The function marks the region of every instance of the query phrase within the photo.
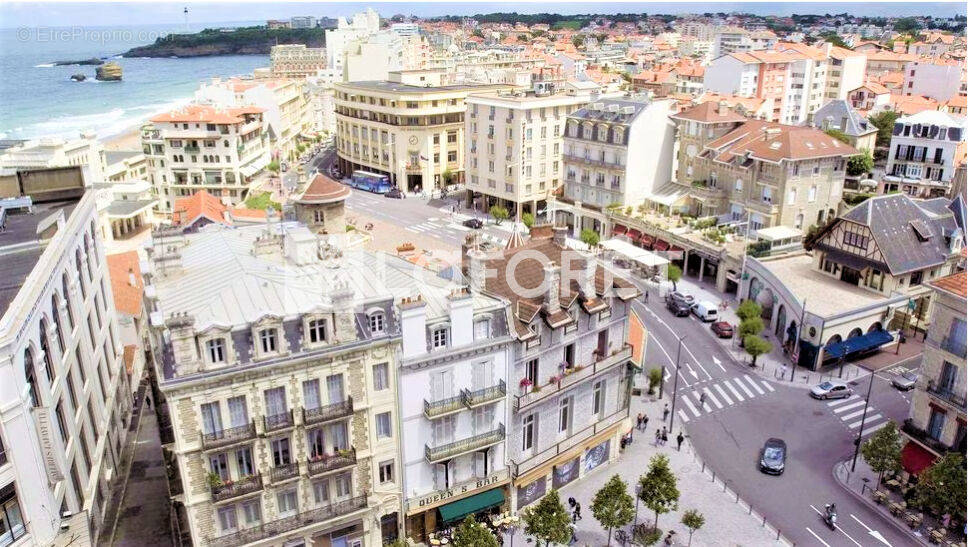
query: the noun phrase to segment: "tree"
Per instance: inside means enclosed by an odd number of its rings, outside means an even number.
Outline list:
[[[472,31],[472,36],[473,36],[484,39],[484,35],[482,30],[478,28],[477,28]]]
[[[648,377],[649,384],[648,393],[649,395],[653,395],[655,391],[656,387],[658,387],[662,380],[662,370],[659,368],[654,368],[649,370]]]
[[[681,278],[682,274],[682,270],[676,265],[671,263],[667,265],[667,279],[673,283],[673,289],[677,291],[677,283]]]
[[[915,17],[903,17],[894,22],[893,28],[897,33],[915,33],[921,29],[921,25]]]
[[[507,209],[498,205],[494,205],[489,209],[490,214],[495,220],[495,224],[501,224],[501,222],[509,218],[509,213]]]
[[[750,335],[757,335],[763,330],[764,326],[763,320],[759,316],[755,316],[742,320],[739,326],[739,333],[741,340]]]
[[[749,335],[742,339],[745,351],[752,357],[752,364],[754,367],[758,356],[770,352],[772,349],[772,344],[758,335]]]
[[[742,302],[738,307],[736,313],[742,321],[753,317],[760,317],[762,313],[762,307],[753,300],[747,299]]]
[[[613,528],[624,526],[633,520],[634,514],[634,501],[627,491],[627,484],[616,474],[595,494],[591,506],[592,514],[601,525],[608,530],[608,545],[610,545]]]
[[[532,228],[535,223],[535,219],[533,214],[529,213],[523,213],[521,219],[522,223],[529,229]]]
[[[826,129],[825,132],[826,134],[841,141],[841,142],[850,145],[849,138],[844,132],[836,128]]]
[[[872,470],[878,473],[878,480],[877,485],[879,488],[884,473],[888,471],[898,471],[901,467],[900,454],[901,456],[902,443],[896,423],[891,419],[887,425],[876,432],[865,442],[861,446],[860,450],[864,460]]]
[[[691,545],[693,533],[704,525],[705,521],[703,514],[695,509],[689,509],[683,515],[681,521],[689,530],[689,536],[688,545]]]
[[[859,176],[865,173],[873,172],[874,164],[874,160],[870,150],[863,149],[861,153],[848,158],[846,171],[849,176]]]
[[[652,510],[655,514],[655,520],[654,527],[657,527],[659,515],[678,509],[679,490],[676,485],[677,480],[670,467],[668,457],[659,453],[651,458],[647,473],[639,478],[640,490],[638,496],[645,506]]]
[[[590,247],[593,248],[599,244],[600,237],[597,231],[590,229],[582,229],[579,235],[579,239],[584,243]]]
[[[572,43],[576,48],[580,48],[584,46],[585,38],[583,35],[575,35],[572,39]]]
[[[835,46],[847,49],[851,49],[844,41],[841,36],[835,33],[828,33],[822,36],[825,42],[829,42]]]
[[[498,541],[491,531],[487,529],[484,525],[475,521],[472,516],[468,516],[456,529],[452,538],[452,544],[456,547],[498,547]]]
[[[268,170],[274,173],[278,173],[280,166],[279,162],[277,160],[273,160],[269,162],[269,163],[266,167]]]
[[[649,546],[658,543],[662,537],[662,531],[656,527],[643,524],[633,526],[632,537],[632,543],[635,545]]]
[[[966,471],[964,458],[960,453],[952,452],[941,457],[930,467],[919,475],[919,480],[915,488],[915,495],[920,506],[931,511],[936,515],[950,514],[956,521],[963,522],[966,516],[965,511]]]
[[[869,117],[868,121],[878,129],[878,133],[876,139],[876,147],[889,147],[895,122],[899,116],[897,112],[886,110]]]
[[[454,177],[453,173],[449,169],[445,169],[441,174],[441,179],[444,185],[448,185],[452,184]]]
[[[534,537],[540,542],[544,541],[546,545],[557,543],[567,544],[571,538],[571,518],[560,500],[557,490],[553,489],[534,506],[526,508],[522,517],[525,523],[525,533]]]

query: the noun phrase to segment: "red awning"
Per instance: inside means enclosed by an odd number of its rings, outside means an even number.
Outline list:
[[[641,236],[641,232],[635,229],[630,229],[627,234],[629,238],[633,241],[637,239]]]
[[[620,225],[615,225],[612,230],[613,235],[622,235],[626,233],[628,229],[624,226]]]
[[[647,234],[643,234],[639,240],[643,246],[648,249],[653,245],[655,238]]]
[[[908,441],[901,451],[901,461],[903,469],[912,475],[916,475],[934,463],[936,456],[916,442],[914,441]]]
[[[673,245],[669,248],[669,251],[676,252],[682,252],[685,250],[679,246]]]
[[[669,249],[669,244],[661,239],[657,239],[654,245],[654,249],[658,251],[665,251]]]

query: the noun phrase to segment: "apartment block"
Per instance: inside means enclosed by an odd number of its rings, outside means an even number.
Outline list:
[[[466,147],[465,158],[466,205],[486,211],[494,204],[507,208],[513,218],[518,219],[525,213],[536,215],[547,208],[547,198],[560,188],[564,177],[563,160],[563,139],[566,117],[592,99],[588,93],[533,89],[529,91],[517,91],[505,90],[471,94],[467,97],[464,130]]]
[[[293,78],[300,78],[315,75],[318,71],[326,68],[326,48],[310,48],[303,44],[280,44],[272,46],[270,50],[270,67],[271,73],[274,77]]]
[[[177,198],[192,195],[202,188],[230,205],[244,201],[250,184],[257,175],[265,170],[270,158],[269,137],[263,109],[253,106],[225,109],[204,105],[193,104],[154,117],[142,127],[142,148],[148,159],[150,181],[154,189],[160,213],[170,215]]]
[[[39,545],[67,542],[69,537],[95,545],[109,529],[104,521],[106,506],[120,474],[121,451],[128,429],[131,399],[127,378],[121,363],[121,347],[98,222],[94,192],[86,190],[80,167],[20,171],[0,178],[0,197],[6,200],[1,212],[6,229],[0,242],[0,274],[5,284],[0,293],[0,385],[0,499],[3,503],[1,540],[4,544]]]
[[[887,164],[880,188],[881,193],[897,191],[916,197],[934,197],[946,195],[956,169],[965,162],[966,142],[963,117],[941,112],[928,110],[897,119],[893,130]]]
[[[904,80],[901,92],[906,95],[925,96],[936,100],[940,102],[944,102],[960,94],[964,95],[965,69],[964,63],[938,59],[928,59],[910,62],[904,65],[903,72]]]
[[[101,182],[105,180],[103,162],[101,156],[103,152],[101,144],[95,133],[83,132],[75,139],[68,139],[52,137],[30,140],[8,148],[0,156],[0,169],[13,170],[31,170],[61,167],[80,166],[84,171],[85,179],[90,182]]]

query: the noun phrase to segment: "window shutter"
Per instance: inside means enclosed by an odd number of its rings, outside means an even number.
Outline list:
[[[901,134],[903,130],[903,124],[899,123],[895,123],[892,134],[896,136]]]

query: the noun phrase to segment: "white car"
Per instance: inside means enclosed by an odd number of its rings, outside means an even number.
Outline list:
[[[835,381],[825,381],[812,388],[810,392],[811,396],[817,399],[828,399],[845,398],[849,397],[853,394],[853,390],[850,386],[843,382]]]

